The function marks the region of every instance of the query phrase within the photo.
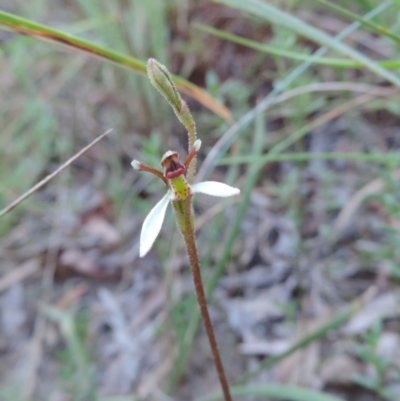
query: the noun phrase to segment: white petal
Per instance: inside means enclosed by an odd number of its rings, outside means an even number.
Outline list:
[[[192,185],[192,189],[194,193],[203,193],[209,195],[221,197],[227,197],[239,194],[240,190],[223,183],[212,181],[207,181]]]
[[[168,192],[155,206],[150,212],[146,218],[143,224],[140,237],[140,257],[145,256],[151,248],[161,229],[162,225],[165,215],[166,210],[170,200],[170,192]]]

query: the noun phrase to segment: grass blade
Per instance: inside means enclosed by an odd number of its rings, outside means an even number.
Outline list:
[[[92,42],[33,21],[2,11],[0,11],[0,27],[6,28],[12,31],[35,38],[49,41],[66,46],[74,50],[78,50],[108,61],[142,74],[146,74],[145,62],[127,55],[99,45]],[[179,90],[190,96],[198,101],[206,107],[229,122],[233,121],[231,115],[228,109],[217,101],[204,90],[182,78],[177,76],[172,76]]]
[[[271,23],[281,25],[293,31],[299,35],[307,38],[321,45],[326,46],[343,54],[360,63],[371,71],[384,78],[397,86],[400,86],[400,78],[390,72],[371,59],[341,42],[338,41],[323,31],[304,22],[298,18],[267,3],[257,0],[214,0],[215,2],[224,4],[249,13],[269,21]]]
[[[270,384],[264,385],[254,385],[232,386],[231,389],[232,396],[239,397],[251,396],[265,399],[265,397],[271,397],[275,399],[289,401],[344,401],[343,399],[329,394],[325,394],[321,392],[292,385]],[[223,400],[222,394],[218,393],[213,393],[211,394],[197,399],[196,401],[216,401]]]
[[[230,165],[254,163],[266,163],[270,162],[293,161],[327,160],[337,160],[360,161],[364,161],[380,163],[396,162],[400,162],[400,152],[394,152],[392,153],[372,153],[368,154],[364,153],[293,153],[267,154],[257,158],[250,156],[239,156],[228,158],[224,158],[219,161],[218,165]]]
[[[194,27],[202,31],[230,41],[259,51],[277,56],[280,56],[301,61],[310,61],[313,63],[338,68],[356,68],[363,67],[361,63],[356,61],[336,58],[323,58],[323,57],[316,59],[311,55],[296,52],[269,45],[255,41],[208,26],[201,24],[195,24]],[[382,61],[376,61],[379,65],[385,68],[394,69],[400,68],[400,60],[384,60]]]
[[[367,20],[360,16],[338,5],[328,1],[324,0],[315,0],[321,3],[341,14],[353,20],[356,20],[362,23],[363,25],[380,34],[392,38],[396,43],[400,44],[400,37],[391,31],[384,27],[371,21]]]

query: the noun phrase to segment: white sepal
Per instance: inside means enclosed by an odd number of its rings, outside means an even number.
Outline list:
[[[166,195],[160,200],[150,212],[146,218],[143,224],[140,237],[140,257],[145,256],[151,248],[161,229],[165,215],[165,213],[171,197],[170,191],[168,191]]]
[[[135,159],[135,161],[134,159],[131,163],[132,167],[136,170],[140,170],[140,162]]]
[[[197,152],[200,150],[202,142],[200,139],[198,139],[194,142],[193,147]]]
[[[223,183],[212,181],[205,181],[207,182],[202,182],[192,185],[192,189],[194,193],[203,193],[209,195],[221,197],[227,197],[239,194],[240,190]]]

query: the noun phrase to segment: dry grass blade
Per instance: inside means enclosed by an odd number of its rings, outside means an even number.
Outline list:
[[[1,218],[30,196],[46,184],[71,164],[88,150],[96,144],[110,132],[113,130],[110,129],[104,133],[94,140],[80,151],[68,160],[52,173],[47,176],[26,192],[0,211],[0,218]]]
[[[33,275],[41,269],[37,260],[32,259],[10,271],[9,273],[0,278],[0,293],[4,291],[13,285]]]
[[[380,178],[377,178],[368,183],[355,193],[352,197],[346,204],[340,212],[334,224],[333,237],[332,239],[334,240],[338,239],[343,232],[348,226],[352,219],[356,214],[358,209],[366,198],[372,195],[377,194],[382,192],[385,186],[384,180]],[[391,174],[391,179],[396,180],[400,180],[400,169],[395,169]]]

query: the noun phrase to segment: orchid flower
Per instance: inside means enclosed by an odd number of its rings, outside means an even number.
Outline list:
[[[177,224],[182,234],[186,247],[200,310],[208,338],[225,401],[232,401],[229,387],[208,310],[206,296],[202,281],[200,265],[194,232],[194,213],[192,203],[192,198],[195,193],[202,193],[215,196],[226,197],[239,194],[240,190],[218,182],[210,181],[193,184],[196,170],[196,157],[201,145],[201,141],[197,139],[196,126],[193,118],[187,105],[182,99],[174,84],[173,79],[167,68],[154,59],[149,59],[147,63],[148,76],[152,84],[165,98],[170,104],[179,120],[186,128],[188,135],[188,145],[189,153],[184,163],[180,162],[178,153],[174,151],[169,151],[165,153],[161,161],[162,171],[155,169],[136,160],[132,161],[133,169],[150,172],[160,178],[167,187],[167,192],[151,211],[144,221],[140,237],[140,256],[144,257],[151,248],[161,229],[168,205],[171,201],[175,214]]]
[[[240,190],[223,183],[212,181],[201,182],[193,185],[189,184],[186,178],[187,169],[193,159],[197,154],[201,145],[201,140],[197,139],[183,164],[180,162],[178,153],[174,151],[169,151],[164,154],[161,161],[163,172],[135,160],[131,163],[134,169],[151,173],[162,179],[168,188],[167,192],[161,200],[155,205],[146,218],[143,224],[140,237],[140,257],[145,256],[151,248],[161,229],[169,202],[172,202],[175,210],[180,207],[180,202],[192,197],[196,193],[201,193],[213,196],[222,197],[227,197],[239,194]]]

